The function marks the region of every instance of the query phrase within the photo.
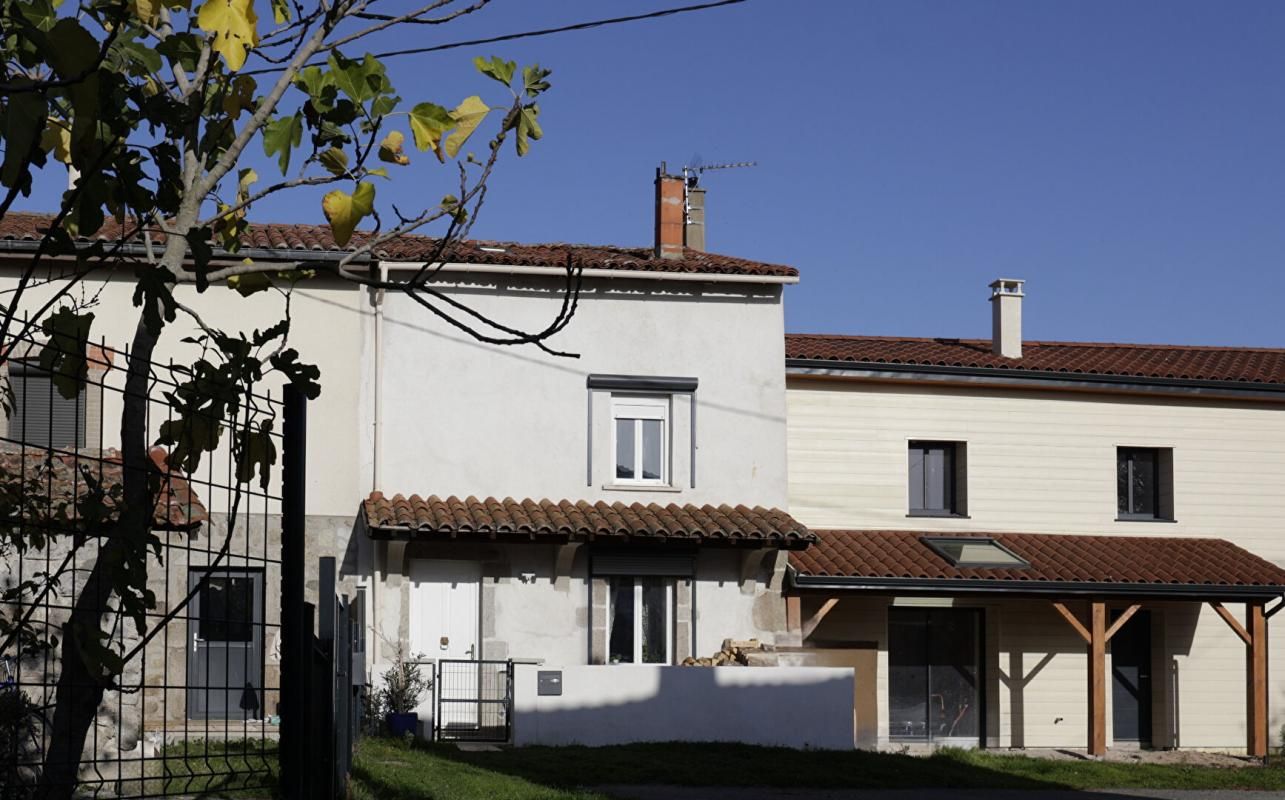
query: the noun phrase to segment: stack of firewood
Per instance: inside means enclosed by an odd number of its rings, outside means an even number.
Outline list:
[[[763,643],[756,639],[743,640],[725,639],[720,650],[711,657],[687,657],[680,662],[684,666],[765,666],[775,662],[775,649],[773,645]]]

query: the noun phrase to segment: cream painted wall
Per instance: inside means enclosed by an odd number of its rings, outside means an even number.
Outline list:
[[[301,360],[319,365],[322,375],[323,395],[309,407],[308,514],[351,516],[369,489],[369,478],[358,473],[358,455],[370,433],[358,412],[369,380],[361,359],[366,328],[362,321],[368,314],[365,292],[335,281],[316,280],[299,289],[293,298],[291,345],[300,351]],[[267,291],[245,299],[224,286],[212,286],[202,294],[186,284],[175,291],[179,301],[196,310],[209,326],[250,335],[257,328],[265,328],[281,318],[284,306],[280,295]],[[74,297],[79,301],[94,300],[90,309],[96,316],[91,332],[93,342],[106,341],[106,346],[123,350],[132,339],[138,315],[132,303],[133,278],[87,281]],[[199,348],[180,339],[198,334],[197,326],[180,312],[177,321],[166,329],[156,351],[156,362],[191,363],[199,354]],[[108,447],[119,445],[120,393],[104,391],[103,442]],[[53,294],[52,284],[28,289],[23,307],[35,311]],[[0,292],[16,286],[18,274],[11,268],[0,268]],[[108,386],[123,386],[123,363],[118,359],[106,379]],[[203,498],[212,510],[225,510],[226,498],[205,492]],[[217,453],[213,462],[226,466],[227,453]],[[155,430],[163,419],[151,420]],[[279,397],[281,389],[268,383]]]
[[[1228,539],[1263,557],[1285,565],[1285,490],[1285,407],[1259,404],[1047,392],[932,387],[908,384],[877,384],[790,378],[787,393],[790,506],[793,515],[812,528],[871,528],[946,531],[1005,531],[1142,536],[1207,536]],[[1237,750],[1245,747],[1244,647],[1209,607],[1178,603],[1162,607],[1163,675],[1155,675],[1177,746]],[[1007,698],[997,710],[1001,743],[1025,741],[1026,746],[1083,746],[1085,713],[1085,656],[1069,627],[1048,608],[1026,602],[987,619],[998,630],[996,668],[1027,670],[1052,651],[1057,655],[1030,681],[1022,710],[1025,731],[1012,732]],[[967,441],[968,519],[907,518],[907,440],[938,439]],[[1176,523],[1115,522],[1115,447],[1123,445],[1173,447]],[[1276,668],[1270,676],[1270,735],[1276,743],[1285,715],[1285,668]],[[1285,664],[1285,635],[1271,639],[1270,664]],[[870,608],[867,631],[887,628],[881,608]],[[1243,605],[1227,606],[1243,619]],[[880,684],[880,702],[886,704],[886,685]]]

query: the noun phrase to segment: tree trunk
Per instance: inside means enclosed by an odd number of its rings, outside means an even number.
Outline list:
[[[157,337],[147,330],[140,316],[129,354],[121,424],[121,443],[123,496],[118,519],[99,546],[96,561],[79,594],[63,631],[60,675],[56,684],[52,726],[41,777],[41,796],[50,800],[69,800],[74,796],[80,762],[89,730],[95,721],[108,681],[101,676],[101,668],[90,669],[80,643],[101,630],[102,618],[113,590],[111,582],[112,566],[129,557],[131,548],[144,547],[152,513],[149,480],[148,432],[146,426],[149,397],[149,368]]]

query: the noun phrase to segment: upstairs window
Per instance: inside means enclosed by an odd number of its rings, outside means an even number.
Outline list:
[[[911,441],[908,448],[909,458],[909,516],[965,516],[966,485],[965,480],[965,444],[960,442],[924,441]]]
[[[54,385],[51,374],[33,363],[14,360],[9,363],[9,385],[12,392],[11,405],[7,426],[7,437],[10,442],[45,448],[73,449],[85,447],[85,392],[81,391],[74,399],[64,398]]]
[[[1117,452],[1116,482],[1117,486],[1117,519],[1124,521],[1173,521],[1172,461],[1172,449],[1166,448],[1132,447],[1118,447]]]
[[[669,435],[669,398],[623,397],[613,399],[613,453],[615,468],[615,482],[619,484],[668,485]]]

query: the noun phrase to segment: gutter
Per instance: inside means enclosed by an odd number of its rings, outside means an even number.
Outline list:
[[[350,254],[345,251],[313,250],[302,249],[246,247],[232,253],[220,248],[213,248],[212,259],[236,262],[246,258],[268,261],[311,262],[337,262]],[[35,253],[39,248],[40,242],[27,240],[0,239],[0,252]],[[127,243],[119,246],[119,252],[132,255],[146,256],[146,250],[144,245],[133,243]],[[366,264],[372,260],[368,255],[356,259],[351,263]],[[116,247],[116,240],[103,239],[99,240],[106,246]],[[76,242],[79,249],[92,243]]]
[[[1111,596],[1148,597],[1155,598],[1232,599],[1244,600],[1254,598],[1268,599],[1285,596],[1285,586],[1242,586],[1183,584],[1097,583],[1053,581],[1002,581],[979,579],[932,579],[824,576],[803,576],[791,570],[790,585],[798,589],[820,589],[936,596],[966,594],[1017,595],[1022,596],[1043,595],[1087,597]]]
[[[1145,391],[1160,394],[1195,394],[1207,397],[1257,398],[1276,401],[1285,400],[1285,385],[1239,381],[1202,380],[1007,369],[937,365],[847,362],[818,359],[800,359],[786,358],[786,376],[807,377],[823,377],[891,381],[933,380],[938,382],[1013,387],[1028,383],[1044,388],[1095,389],[1105,391]]]
[[[648,280],[711,283],[725,283],[790,285],[799,283],[799,276],[747,275],[720,273],[699,273],[618,269],[586,268],[580,271],[582,277],[631,280]],[[449,262],[441,267],[440,272],[507,275],[556,276],[563,268],[557,267],[521,266],[516,265],[472,264]],[[424,262],[407,262],[387,261],[388,270],[419,270],[424,266]]]

